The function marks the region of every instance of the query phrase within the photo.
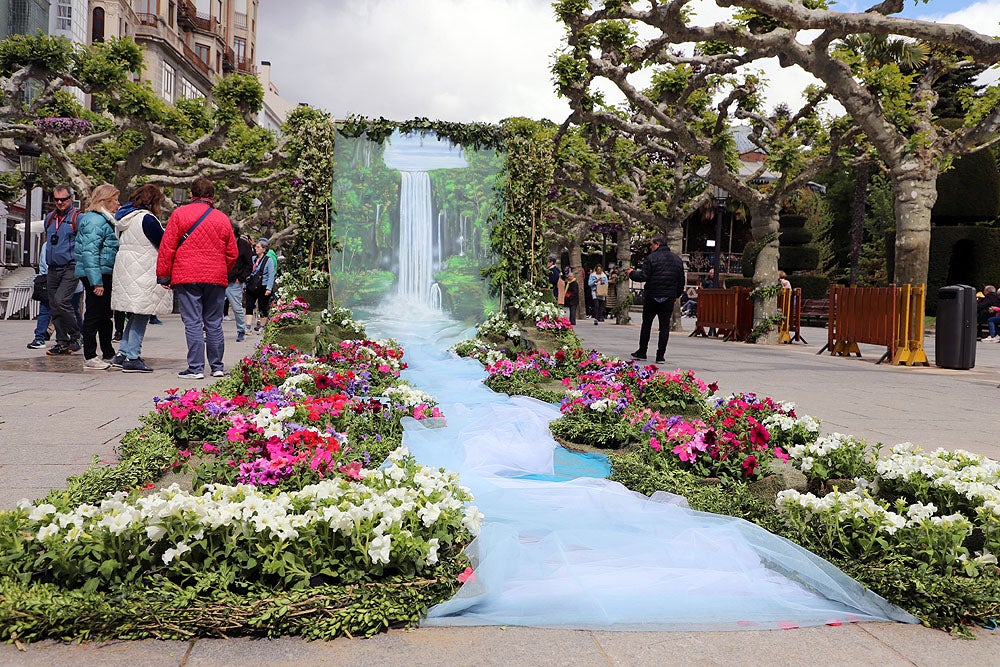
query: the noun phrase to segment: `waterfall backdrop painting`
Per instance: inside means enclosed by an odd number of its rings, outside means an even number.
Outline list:
[[[333,235],[343,244],[342,252],[334,254],[331,264],[335,298],[347,307],[383,307],[440,311],[458,320],[477,321],[495,307],[480,271],[492,263],[489,234],[491,218],[497,209],[495,198],[502,190],[503,156],[492,150],[470,150],[440,138],[432,132],[407,134],[395,133],[383,143],[337,134],[335,155]]]

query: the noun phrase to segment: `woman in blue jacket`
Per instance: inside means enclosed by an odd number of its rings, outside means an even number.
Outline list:
[[[80,224],[76,239],[76,276],[83,279],[86,295],[83,333],[84,368],[90,370],[103,370],[110,367],[109,361],[117,354],[112,340],[114,328],[111,304],[112,276],[119,244],[114,225],[114,213],[119,207],[119,192],[113,185],[101,184],[94,189],[88,211],[80,217]],[[98,337],[102,353],[102,360],[97,357]]]
[[[253,267],[246,284],[247,316],[255,315],[254,331],[258,332],[266,323],[269,313],[270,303],[274,287],[277,265],[277,255],[269,249],[269,240],[265,238],[260,238],[255,245],[256,256],[253,261]]]

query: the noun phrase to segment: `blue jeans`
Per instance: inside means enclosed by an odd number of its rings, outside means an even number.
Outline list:
[[[51,318],[51,311],[49,305],[42,301],[39,305],[39,312],[37,318],[37,323],[35,328],[33,341],[42,341],[46,340],[47,331]]]
[[[199,373],[204,371],[206,354],[211,371],[223,370],[224,336],[222,327],[223,307],[226,297],[226,286],[202,283],[177,284],[173,288],[178,297],[178,302],[183,323],[188,350],[187,356],[188,370]]]
[[[134,360],[140,358],[142,344],[148,323],[151,316],[147,314],[131,314],[126,321],[120,346],[119,353],[127,359]]]
[[[1000,324],[1000,315],[996,315],[990,317],[987,322],[989,329],[989,334],[991,338],[997,335],[997,324]]]
[[[231,282],[226,291],[226,296],[234,315],[238,335],[245,335],[246,325],[245,311],[243,305],[243,291],[244,287],[243,283],[237,282]]]

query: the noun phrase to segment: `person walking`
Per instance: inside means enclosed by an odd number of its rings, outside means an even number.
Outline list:
[[[55,208],[45,218],[44,225],[46,252],[45,260],[48,266],[47,290],[52,321],[55,329],[55,344],[45,353],[51,356],[68,355],[80,350],[80,327],[71,301],[80,283],[76,275],[76,234],[78,229],[80,214],[73,204],[73,193],[69,186],[61,185],[53,189]]]
[[[608,287],[609,283],[608,276],[603,271],[602,267],[599,263],[594,269],[590,276],[588,283],[591,290],[594,305],[593,306],[594,324],[597,325],[605,319],[605,305],[608,292]]]
[[[566,282],[565,304],[568,308],[570,325],[576,326],[576,317],[580,299],[580,286],[573,272],[571,271],[567,273]]]
[[[670,318],[676,298],[681,294],[685,284],[683,263],[680,257],[663,245],[663,237],[657,236],[651,240],[650,246],[652,251],[644,260],[640,269],[627,269],[626,274],[632,281],[645,283],[639,344],[638,349],[630,355],[633,359],[645,361],[654,317],[658,318],[659,332],[655,362],[659,364],[665,362],[665,351],[669,340]]]
[[[277,267],[276,256],[269,248],[269,239],[261,238],[255,243],[255,257],[253,267],[247,281],[247,314],[254,316],[254,331],[258,333],[265,324],[267,320]]]
[[[157,283],[173,289],[177,296],[187,344],[187,368],[177,374],[179,378],[192,380],[204,378],[206,354],[212,377],[223,377],[224,334],[222,328],[222,315],[229,275],[239,255],[230,219],[214,206],[215,185],[209,178],[199,177],[193,183],[190,190],[192,201],[174,210],[168,221],[158,252],[156,269]]]
[[[560,270],[557,264],[557,257],[554,255],[549,255],[548,260],[548,279],[553,292],[553,296],[558,300],[558,282],[561,276]]]
[[[245,311],[243,306],[244,296],[244,287],[253,267],[254,251],[252,246],[245,238],[240,235],[240,231],[237,225],[233,222],[233,230],[237,241],[238,255],[237,260],[228,277],[229,281],[226,294],[228,304],[234,315],[237,331],[237,342],[245,341],[246,325]]]
[[[158,217],[164,196],[156,185],[147,184],[133,191],[128,201],[116,214],[115,228],[120,237],[120,245],[114,268],[114,291],[112,295],[112,309],[130,314],[124,326],[120,348],[111,365],[127,373],[148,373],[153,371],[141,357],[142,344],[150,317],[156,313],[169,313],[172,307],[172,293],[157,285],[156,269],[158,250],[165,232]]]
[[[119,190],[112,185],[104,183],[93,190],[88,211],[80,217],[78,232],[75,239],[76,253],[75,275],[83,281],[85,292],[85,305],[83,335],[84,369],[89,370],[106,370],[116,353],[113,340],[114,327],[111,301],[113,289],[113,273],[119,242],[113,225],[114,214],[119,207]],[[102,352],[102,358],[97,357],[98,341]]]

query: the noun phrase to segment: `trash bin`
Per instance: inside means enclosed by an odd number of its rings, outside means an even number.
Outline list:
[[[939,367],[964,370],[971,369],[975,364],[977,325],[977,304],[975,294],[975,288],[967,285],[953,285],[940,288],[938,295],[937,317],[935,339],[935,364]]]

